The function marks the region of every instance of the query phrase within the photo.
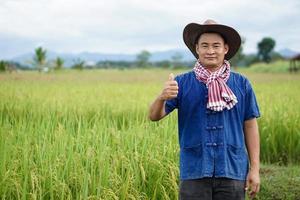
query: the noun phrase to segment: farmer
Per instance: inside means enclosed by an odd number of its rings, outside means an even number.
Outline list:
[[[185,43],[197,60],[192,71],[180,75],[175,78],[173,74],[169,74],[169,80],[165,82],[165,86],[161,93],[150,106],[149,117],[151,121],[158,121],[177,108],[178,112],[178,122],[180,153],[180,183],[179,196],[181,200],[192,200],[197,199],[212,200],[236,200],[245,199],[245,191],[247,191],[252,199],[259,190],[260,184],[259,170],[260,166],[259,154],[260,150],[258,126],[256,119],[260,114],[255,95],[250,83],[246,77],[230,70],[230,64],[228,60],[234,56],[240,47],[241,39],[237,31],[231,27],[219,24],[212,20],[207,20],[202,24],[190,23],[184,28],[183,37]]]

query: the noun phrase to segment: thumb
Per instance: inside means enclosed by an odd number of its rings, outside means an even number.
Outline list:
[[[170,74],[169,75],[169,81],[173,81],[174,79],[174,74],[172,73]]]

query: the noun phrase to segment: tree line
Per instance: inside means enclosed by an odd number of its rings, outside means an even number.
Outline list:
[[[151,54],[148,50],[144,50],[136,55],[136,61],[100,61],[93,65],[90,65],[83,60],[79,59],[73,61],[71,68],[79,70],[97,68],[138,68],[136,67],[144,68],[148,67],[169,68],[176,68],[191,67],[194,65],[194,61],[184,61],[182,55],[178,52],[173,55],[170,60],[166,60],[153,62],[150,62]],[[264,37],[257,45],[257,54],[251,55],[247,55],[243,53],[243,48],[245,41],[244,37],[242,40],[242,44],[236,55],[230,60],[232,66],[249,66],[254,63],[259,62],[264,62],[268,63],[272,61],[272,60],[283,59],[279,54],[273,51],[276,44],[275,40],[270,37]],[[58,57],[51,61],[47,61],[47,50],[42,47],[37,47],[34,51],[34,55],[32,61],[32,66],[37,70],[41,72],[46,72],[51,70],[55,71],[60,70],[64,68],[64,58]],[[0,60],[0,71],[12,71],[18,69],[33,69],[15,62]]]

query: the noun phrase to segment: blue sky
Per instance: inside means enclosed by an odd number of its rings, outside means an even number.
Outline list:
[[[159,51],[171,49],[186,49],[182,37],[182,31],[186,24],[192,22],[201,23],[209,18],[233,27],[247,40],[244,47],[246,53],[256,52],[257,43],[265,36],[270,36],[276,40],[276,49],[289,48],[296,51],[300,51],[300,0],[253,0],[249,1],[239,0],[212,0],[208,1],[194,0],[111,0],[6,0],[0,0],[0,59],[8,59],[21,54],[31,52],[38,46],[54,51],[64,53],[94,52],[105,53],[136,53],[144,49],[151,51]]]

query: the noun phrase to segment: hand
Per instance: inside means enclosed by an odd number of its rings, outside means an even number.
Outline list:
[[[162,100],[169,100],[177,97],[179,87],[178,89],[178,83],[175,81],[173,73],[172,72],[169,76],[169,77],[168,81],[165,82],[165,86],[160,96],[158,97]]]
[[[245,190],[248,191],[248,196],[249,194],[250,199],[253,199],[259,191],[260,187],[260,181],[259,170],[250,169],[250,170],[247,177]]]

